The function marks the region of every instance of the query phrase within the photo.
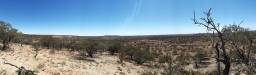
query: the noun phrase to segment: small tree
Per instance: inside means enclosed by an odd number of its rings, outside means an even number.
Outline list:
[[[17,34],[17,29],[16,29],[11,26],[12,25],[3,21],[0,21],[0,39],[2,40],[2,44],[3,44],[2,50],[7,50],[5,49],[9,48],[9,43],[14,39]]]
[[[82,49],[80,53],[83,55],[85,55],[86,52],[89,57],[93,57],[96,52],[97,52],[98,48],[98,43],[94,40],[85,40],[81,42],[81,49]]]
[[[217,60],[218,70],[219,74],[217,75],[220,75],[220,63],[218,62],[222,62],[225,66],[224,70],[223,71],[223,75],[229,75],[230,68],[231,64],[230,57],[227,53],[226,46],[226,40],[225,40],[223,32],[221,32],[221,30],[219,28],[220,24],[219,23],[215,23],[211,15],[211,10],[210,8],[208,12],[205,12],[206,17],[200,18],[200,21],[197,20],[195,16],[195,12],[194,15],[194,20],[193,18],[194,24],[196,24],[206,27],[208,31],[212,31],[217,33],[217,37],[218,39],[215,45],[216,55],[217,55],[216,60]]]
[[[89,57],[93,57],[93,56],[97,51],[97,43],[91,43],[91,45],[90,43],[86,49],[87,52]]]

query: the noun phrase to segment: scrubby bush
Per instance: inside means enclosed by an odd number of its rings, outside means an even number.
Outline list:
[[[162,55],[164,56],[160,56],[158,59],[158,62],[161,63],[171,62],[170,61],[171,59],[172,61],[172,59],[171,55]]]
[[[108,50],[112,56],[113,55],[116,53],[118,53],[121,48],[121,44],[118,42],[112,42],[109,48],[108,49]]]
[[[87,46],[86,51],[87,52],[89,57],[93,57],[93,56],[97,51],[97,43],[93,42],[91,43]]]
[[[184,69],[183,68],[181,65],[175,65],[171,62],[168,62],[168,66],[165,68],[164,68],[163,72],[160,73],[163,75],[213,75],[211,74],[207,74],[201,73],[197,71],[188,71]]]
[[[2,50],[5,50],[9,48],[9,43],[16,37],[18,30],[12,27],[11,24],[7,23],[3,21],[0,21],[0,39],[2,40],[2,44],[3,44]]]
[[[126,56],[128,56],[129,59],[134,61],[138,64],[142,64],[148,61],[150,61],[154,60],[155,56],[155,55],[148,50],[147,50],[140,48],[130,47],[128,47],[123,50],[125,51],[123,51]]]
[[[192,57],[191,59],[192,56],[187,52],[179,52],[182,54],[180,54],[176,57],[175,61],[179,62],[180,65],[189,65],[191,62]]]
[[[201,51],[203,50],[198,50],[195,55],[194,57],[195,63],[195,67],[198,68],[199,68],[198,64],[200,64],[205,56],[206,57],[208,56],[206,54],[208,53]]]
[[[138,64],[142,64],[146,62],[146,61],[150,61],[154,60],[153,54],[152,56],[151,53],[147,50],[140,49],[136,51],[134,55],[134,59],[133,60]]]
[[[12,42],[20,44],[21,47],[23,44],[27,44],[25,43],[25,39],[26,39],[28,39],[24,37],[26,36],[21,32],[17,32],[16,36],[12,41]],[[27,41],[28,40],[26,40],[26,41]],[[31,41],[30,40],[30,42],[31,42]]]
[[[124,54],[127,55],[130,60],[133,60],[135,56],[137,50],[139,50],[139,48],[133,47],[125,47],[123,50]]]
[[[81,48],[80,53],[82,56],[86,56],[93,57],[94,55],[95,53],[96,55],[99,46],[98,42],[95,40],[83,40],[80,45]]]

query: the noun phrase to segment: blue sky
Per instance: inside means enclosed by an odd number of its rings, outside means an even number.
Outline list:
[[[79,35],[87,36],[110,35],[150,35],[173,34],[177,34],[200,33],[205,32],[205,29],[197,25],[194,25],[191,19],[193,16],[193,11],[195,10],[198,16],[202,16],[202,12],[208,10],[209,8],[213,8],[213,15],[217,21],[224,25],[235,23],[239,23],[240,21],[244,20],[243,26],[255,30],[256,28],[255,22],[256,16],[255,17],[256,9],[256,0],[0,0],[0,20],[6,21],[12,24],[16,28],[25,33],[30,34],[38,34]]]

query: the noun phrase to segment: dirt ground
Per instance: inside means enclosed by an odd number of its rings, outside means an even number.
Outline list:
[[[94,58],[89,58],[85,60],[79,60],[73,56],[79,53],[75,52],[63,51],[57,51],[51,55],[50,50],[44,49],[39,51],[37,58],[34,58],[35,52],[31,46],[27,45],[20,46],[16,44],[12,44],[11,46],[11,50],[2,52],[0,52],[0,75],[16,75],[16,70],[18,69],[14,67],[3,63],[5,62],[14,64],[18,66],[23,66],[27,69],[34,70],[38,72],[37,74],[40,75],[139,75],[144,71],[148,69],[147,67],[134,64],[133,63],[125,62],[123,66],[119,63],[118,64],[118,60],[119,60],[117,56],[112,56],[105,53],[98,55]]]

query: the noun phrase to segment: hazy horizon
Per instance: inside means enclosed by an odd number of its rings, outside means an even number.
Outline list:
[[[196,34],[200,34],[209,33],[207,32],[203,32],[201,33],[186,33],[174,34],[176,33],[172,34],[141,34],[135,35],[137,34],[133,35],[79,35],[65,34],[35,34],[27,33],[29,34],[25,33],[25,34],[30,35],[44,35],[57,36],[93,36],[91,37],[96,36],[156,36],[161,35],[159,36],[164,35],[189,35],[193,34],[191,35]]]
[[[178,34],[186,34],[205,33],[206,31],[204,28],[197,25],[194,25],[191,19],[193,16],[193,12],[195,11],[197,16],[202,16],[203,12],[208,10],[209,8],[213,8],[213,17],[217,20],[215,21],[224,25],[238,23],[244,19],[242,26],[254,30],[256,29],[255,22],[255,18],[254,13],[256,13],[254,6],[256,5],[256,1],[250,0],[183,0],[2,0],[0,6],[0,20],[2,20],[12,24],[14,27],[27,34],[61,35],[93,36],[116,35],[126,36],[133,35],[155,35]]]

